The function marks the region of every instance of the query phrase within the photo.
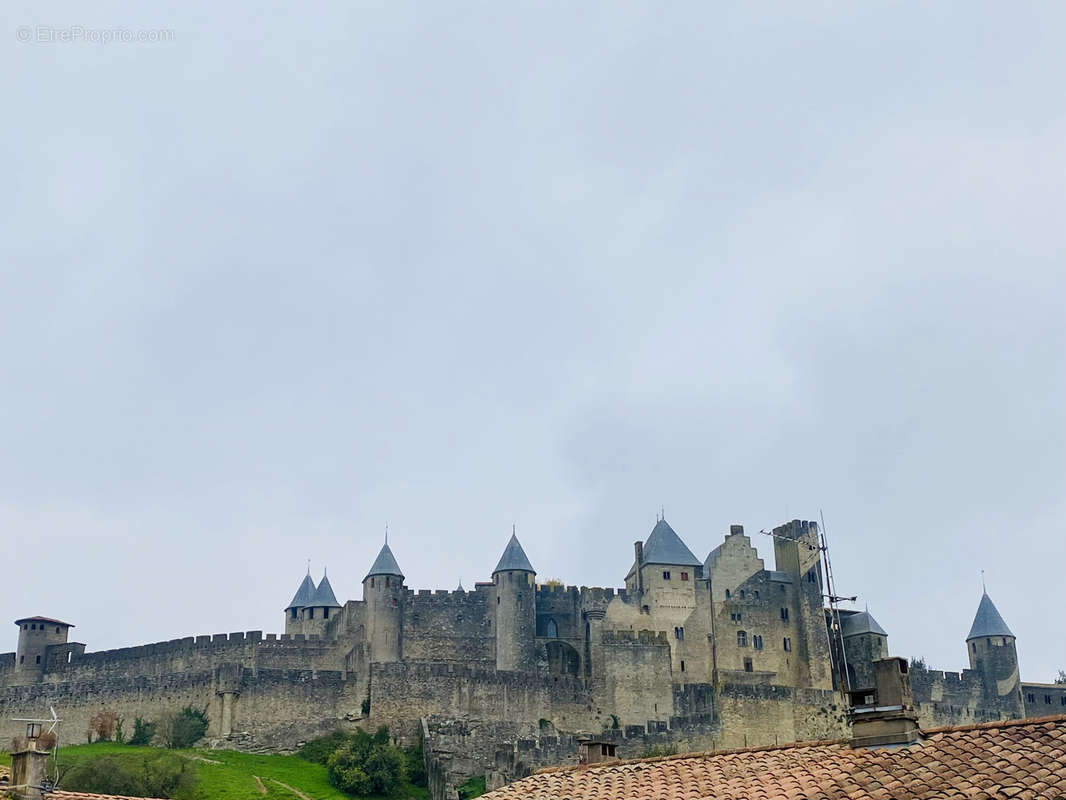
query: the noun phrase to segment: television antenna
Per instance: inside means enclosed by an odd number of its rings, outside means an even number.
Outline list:
[[[818,545],[807,544],[809,551],[819,551],[825,576],[826,591],[822,596],[829,603],[830,617],[830,629],[827,633],[833,662],[838,668],[837,682],[842,693],[846,696],[850,689],[849,675],[841,625],[839,603],[843,601],[853,602],[857,601],[857,596],[843,596],[836,593],[835,584],[826,533],[823,511],[819,509],[820,524]],[[797,543],[795,539],[779,535],[764,529],[759,532],[772,538]]]
[[[34,718],[11,718],[15,722],[24,722],[30,725],[49,725],[48,733],[54,733],[58,725],[62,721],[56,714],[54,707],[49,706],[49,710],[51,714],[51,718],[46,719]]]

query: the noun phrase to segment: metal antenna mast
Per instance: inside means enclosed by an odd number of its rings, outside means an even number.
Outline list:
[[[839,666],[838,686],[844,695],[850,690],[846,657],[840,621],[839,601],[856,601],[856,596],[841,596],[836,594],[835,586],[825,528],[824,517],[820,508],[819,513],[820,520],[819,541],[817,548],[810,546],[811,550],[817,549],[820,553],[826,585],[823,598],[828,601],[830,609],[830,623],[827,637],[834,666]],[[764,529],[760,533],[768,536],[794,542],[795,540],[777,535]]]

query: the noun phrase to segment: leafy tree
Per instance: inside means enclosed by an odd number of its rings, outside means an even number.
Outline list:
[[[405,757],[405,771],[409,782],[414,786],[423,787],[427,787],[427,776],[425,766],[425,759],[423,743],[420,738],[418,745],[404,751]]]
[[[344,743],[330,755],[326,762],[331,782],[339,789],[357,795],[375,794],[382,795],[394,795],[402,786],[407,777],[405,753],[391,743],[387,727],[382,726],[372,736],[361,730],[348,737]]]
[[[1060,669],[1056,678],[1054,682],[1060,685],[1066,684],[1066,671]]]
[[[101,710],[90,719],[87,731],[87,739],[91,743],[95,735],[97,741],[110,741],[114,738],[118,716],[114,711],[106,710]]]
[[[134,730],[129,740],[129,744],[135,746],[146,746],[150,745],[155,735],[157,727],[156,723],[147,721],[140,717],[135,717],[134,724]]]
[[[916,670],[927,670],[928,668],[924,657],[919,657],[915,658],[912,658],[910,662],[910,668]]]
[[[188,748],[205,735],[208,727],[208,721],[206,709],[200,710],[187,705],[178,712],[164,716],[159,725],[159,735],[162,742],[167,748],[183,749]]]

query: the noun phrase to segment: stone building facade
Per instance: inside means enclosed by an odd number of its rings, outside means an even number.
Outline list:
[[[576,757],[579,737],[590,734],[616,742],[621,753],[638,756],[648,746],[713,749],[840,737],[845,729],[840,676],[847,675],[853,688],[870,680],[873,661],[887,656],[887,635],[868,612],[843,612],[838,624],[827,611],[817,524],[794,519],[772,531],[775,569],[768,569],[739,524],[701,561],[663,518],[644,540],[638,542],[622,589],[537,584],[535,569],[513,533],[489,579],[466,591],[410,590],[391,547],[386,542],[362,581],[362,599],[339,603],[328,579],[305,576],[284,612],[284,633],[242,632],[201,636],[95,653],[69,639],[70,624],[44,617],[21,618],[17,652],[0,656],[0,725],[55,707],[76,739],[100,709],[151,719],[186,705],[208,709],[210,736],[227,746],[270,751],[292,750],[299,741],[339,727],[388,725],[401,740],[428,737],[440,797],[454,781],[478,771],[512,777],[541,763]],[[1013,636],[986,595],[967,641],[971,668],[956,674],[914,669],[911,679],[925,724],[1023,716],[1066,701],[1066,687],[1020,683]]]

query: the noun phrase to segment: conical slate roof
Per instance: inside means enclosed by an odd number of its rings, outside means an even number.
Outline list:
[[[310,606],[316,590],[315,585],[309,574],[306,574],[291,602],[284,610],[298,609]]]
[[[381,575],[398,576],[402,578],[403,574],[394,556],[387,543],[383,546],[366,577]]]
[[[312,601],[309,605],[316,607],[324,607],[339,608],[341,607],[336,598],[329,581],[325,574],[314,593]]]
[[[888,635],[887,633],[870,614],[868,610],[862,612],[842,617],[841,622],[842,632],[845,637],[862,634],[872,633],[884,636]]]
[[[982,597],[970,631],[966,641],[976,638],[995,636],[1014,636],[988,595],[984,593]]]
[[[701,566],[702,562],[696,557],[664,519],[660,519],[655,526],[643,548],[643,563],[686,566]]]
[[[503,571],[524,571],[535,573],[535,572],[526,555],[515,534],[513,533],[493,573],[494,574]]]

